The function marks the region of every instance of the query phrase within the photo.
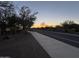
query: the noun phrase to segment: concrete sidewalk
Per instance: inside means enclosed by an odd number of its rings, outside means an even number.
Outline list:
[[[31,32],[33,31],[29,32],[32,34],[39,43],[51,57],[62,58],[79,58],[79,48],[77,48],[73,46],[67,44],[57,40],[53,38],[51,38],[49,37],[36,32]]]

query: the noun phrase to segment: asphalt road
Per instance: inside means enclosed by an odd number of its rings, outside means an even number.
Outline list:
[[[79,48],[79,35],[66,33],[57,32],[51,31],[40,30],[36,31],[40,33],[48,36],[56,39],[63,42],[71,45]]]
[[[79,48],[72,46],[68,44],[64,43],[61,41],[59,41],[55,39],[42,34],[35,32],[31,32],[33,31],[29,32],[34,36],[39,43],[49,55],[53,58],[79,58]]]
[[[46,58],[50,57],[47,53],[40,45],[30,33],[25,33],[27,34],[22,33],[24,34],[20,33],[18,34],[16,34],[12,36],[8,36],[10,37],[10,39],[2,40],[0,42],[0,57],[4,57],[17,58]],[[1,39],[1,38],[0,37],[0,39]]]

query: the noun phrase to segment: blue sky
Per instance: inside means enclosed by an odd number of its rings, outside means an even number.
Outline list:
[[[78,1],[74,2],[76,1],[15,1],[14,4],[16,6],[20,8],[20,7],[24,5],[29,7],[32,11],[33,12],[38,11],[39,12],[37,16],[37,18],[35,22],[35,24],[39,24],[43,22],[44,22],[49,25],[57,25],[63,22],[64,21],[69,19],[75,21],[77,23],[79,23],[79,2]]]

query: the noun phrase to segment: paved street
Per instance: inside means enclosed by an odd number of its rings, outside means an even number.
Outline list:
[[[47,31],[43,30],[43,32],[41,29],[40,31],[36,31],[42,34],[46,35],[50,37],[55,38],[55,39],[63,42],[71,45],[79,48],[79,35],[75,34],[64,33],[51,31]]]
[[[74,41],[76,41],[75,43],[78,42],[79,42],[78,39],[79,38],[78,35],[64,33],[52,32],[46,32],[42,31],[44,32],[38,32],[40,33],[36,32],[30,31],[26,33],[19,33],[12,36],[10,35],[9,37],[11,38],[7,40],[1,40],[0,43],[0,57],[6,57],[21,58],[48,58],[52,57],[53,58],[75,58],[79,57],[79,47],[75,45],[71,45],[74,44],[74,43]],[[73,44],[69,44],[70,42]],[[65,39],[62,39],[63,38]]]
[[[47,52],[51,57],[62,58],[75,58],[79,57],[79,48],[75,47],[70,45],[57,40],[53,38],[51,38],[47,36],[40,34],[36,32],[31,32],[32,34],[40,44]]]

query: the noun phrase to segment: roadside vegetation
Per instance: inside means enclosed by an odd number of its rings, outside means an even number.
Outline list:
[[[70,33],[75,34],[79,34],[79,24],[75,23],[76,22],[69,20],[67,20],[62,23],[59,24],[61,25],[56,25],[55,27],[51,26],[49,26],[38,28],[37,29],[50,31],[59,32]]]
[[[32,14],[32,12],[29,7],[25,6],[21,6],[23,7],[19,8],[19,12],[16,11],[16,7],[14,6],[13,2],[7,1],[1,1],[0,4],[0,34],[3,35],[11,33],[11,34],[15,34],[15,33],[23,31],[26,32],[29,30],[34,23],[34,22],[36,19],[36,14],[39,12],[36,12]],[[75,23],[74,21],[68,20],[66,21],[65,21],[59,25],[54,26],[56,27],[50,26],[46,26],[40,28],[36,28],[38,29],[47,30],[59,32],[75,33],[79,33],[79,24]],[[34,29],[33,27],[31,30]],[[43,24],[41,25],[43,26]]]
[[[36,16],[35,15],[39,12],[36,12],[32,14],[30,8],[26,6],[22,6],[19,10],[19,12],[16,11],[16,8],[13,4],[13,2],[7,1],[1,1],[0,4],[0,31],[1,35],[7,34],[10,33],[12,33],[10,34],[22,31],[28,32],[26,31],[33,25],[35,20],[36,20]]]

